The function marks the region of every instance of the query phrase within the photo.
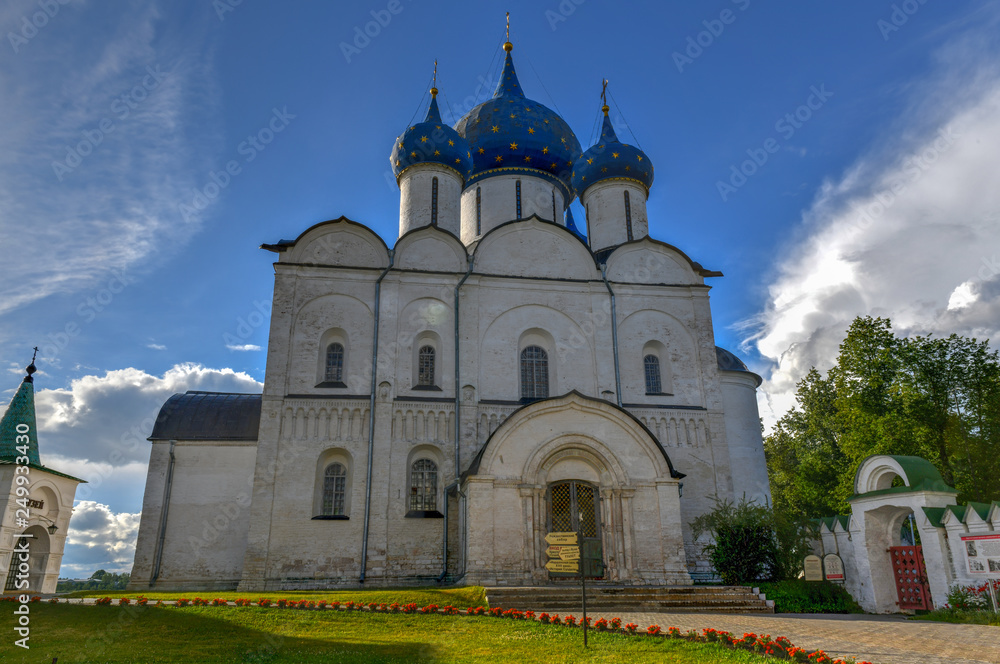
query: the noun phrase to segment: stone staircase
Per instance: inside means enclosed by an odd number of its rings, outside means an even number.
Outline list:
[[[757,589],[738,586],[618,586],[598,584],[587,585],[587,612],[704,612],[774,614],[774,602],[766,599]],[[526,610],[556,612],[581,611],[581,588],[577,586],[514,587],[487,587],[486,594],[490,607],[512,608]]]

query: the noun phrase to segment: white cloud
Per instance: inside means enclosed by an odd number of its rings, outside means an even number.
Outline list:
[[[0,78],[0,186],[0,233],[14,245],[42,252],[35,261],[0,261],[0,315],[55,293],[83,292],[111,280],[114,270],[148,269],[198,230],[198,220],[184,220],[177,207],[209,169],[204,161],[219,138],[213,137],[214,95],[210,62],[198,47],[199,29],[186,31],[184,43],[164,35],[162,20],[155,3],[132,3],[115,11],[112,24],[99,4],[60,4],[60,12],[16,55],[7,43]],[[19,25],[21,15],[39,11],[36,2],[20,3],[4,25]],[[101,30],[85,29],[87,24],[101,24]]]
[[[69,461],[71,467],[53,467],[58,470],[90,480],[101,468],[92,464],[109,463],[117,468],[132,462],[148,463],[148,444],[145,440],[151,432],[154,420],[161,406],[172,394],[189,390],[259,393],[263,385],[247,374],[229,369],[212,369],[195,364],[178,364],[159,377],[135,368],[107,371],[103,376],[87,375],[73,380],[67,389],[42,389],[36,393],[36,407],[42,460],[47,463],[50,454]]]
[[[151,343],[147,344],[147,348],[149,348],[155,350],[166,350],[167,346],[161,344]]]
[[[261,346],[252,344],[238,345],[228,345],[227,343],[226,348],[233,351],[239,351],[243,352],[250,351],[261,351]]]
[[[833,364],[849,323],[858,315],[889,316],[898,334],[955,334],[1000,340],[1000,150],[1000,74],[983,42],[968,36],[939,53],[939,70],[933,81],[914,86],[912,109],[892,128],[893,137],[876,146],[838,180],[825,182],[805,216],[797,238],[790,243],[768,288],[769,295],[765,311],[746,325],[753,332],[747,341],[773,364],[763,388],[768,400],[761,404],[766,423],[771,424],[794,404],[795,385],[813,365],[825,371]]]
[[[99,569],[117,573],[131,571],[141,513],[115,513],[106,504],[85,500],[77,503],[70,522],[63,563],[60,572],[60,577],[87,578]]]

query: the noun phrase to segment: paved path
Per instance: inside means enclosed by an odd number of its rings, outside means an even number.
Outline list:
[[[787,637],[797,646],[809,649],[822,649],[834,657],[853,657],[881,664],[1000,664],[1000,627],[977,625],[962,625],[925,621],[913,621],[897,616],[794,614],[760,615],[756,614],[674,613],[608,613],[597,611],[587,616],[611,618],[618,615],[624,623],[635,622],[642,629],[651,624],[658,624],[664,629],[673,626],[682,630],[710,628],[730,632],[738,636],[748,632]]]

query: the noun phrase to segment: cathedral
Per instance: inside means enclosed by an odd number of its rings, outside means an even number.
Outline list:
[[[435,86],[423,121],[408,127],[394,142],[389,159],[400,189],[399,234],[391,247],[367,226],[343,217],[313,225],[294,239],[261,246],[277,256],[263,395],[185,392],[164,403],[150,436],[151,453],[130,589],[251,591],[421,584],[548,585],[567,578],[546,568],[546,533],[572,531],[580,535],[583,573],[599,582],[622,585],[679,585],[713,574],[689,524],[719,499],[770,498],[756,398],[761,379],[731,353],[715,345],[707,279],[720,277],[668,243],[650,237],[646,204],[655,171],[647,153],[619,140],[605,104],[601,137],[585,150],[560,115],[526,96],[517,80],[510,41],[496,93],[449,127],[440,115]],[[584,235],[568,207],[577,196],[586,213]]]

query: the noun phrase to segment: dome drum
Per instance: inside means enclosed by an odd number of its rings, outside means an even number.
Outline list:
[[[400,237],[411,230],[430,225],[435,225],[456,235],[460,233],[460,201],[463,182],[462,177],[452,168],[437,163],[426,163],[408,168],[399,176],[400,198],[400,209],[399,232]]]
[[[497,226],[513,220],[529,218],[535,214],[541,219],[552,220],[555,212],[555,223],[562,225],[563,212],[566,205],[562,189],[549,179],[537,177],[536,174],[513,172],[484,179],[467,187],[462,194],[461,213],[461,237],[463,242],[468,244],[478,239]]]
[[[648,221],[646,203],[647,192],[640,183],[631,180],[619,179],[605,179],[590,187],[582,194],[581,201],[587,214],[588,237],[592,251],[598,251],[648,236]]]

